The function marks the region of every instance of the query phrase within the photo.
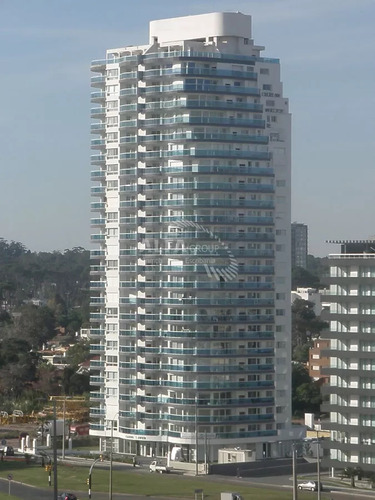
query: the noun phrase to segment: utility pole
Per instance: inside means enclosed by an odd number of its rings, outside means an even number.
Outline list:
[[[109,500],[112,500],[112,482],[113,478],[112,476],[113,456],[113,432],[114,422],[115,421],[111,420],[111,430],[110,449],[110,460],[109,479]]]
[[[196,394],[195,401],[195,446],[196,450],[195,455],[195,475],[197,476],[199,475],[198,458],[198,453],[199,439],[198,434],[199,430],[198,421],[198,397]]]
[[[296,452],[297,452],[295,443],[293,443],[292,446],[292,460],[293,480],[293,500],[298,500],[298,498],[297,491],[298,491],[297,487],[297,483],[296,464]]]
[[[54,433],[53,440],[53,462],[54,484],[54,500],[58,500],[58,487],[57,466],[57,435],[56,414],[56,402],[57,401],[53,400],[53,435]]]
[[[64,461],[65,457],[65,420],[66,402],[66,398],[64,395],[63,406],[63,422],[62,441],[62,458]]]
[[[318,493],[318,500],[321,500],[321,490],[320,471],[320,448],[319,435],[319,431],[316,431],[317,437],[317,473]]]

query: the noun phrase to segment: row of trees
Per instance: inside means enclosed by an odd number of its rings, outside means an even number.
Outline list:
[[[83,326],[89,326],[89,252],[81,248],[76,248],[62,252],[48,252],[34,253],[29,251],[22,244],[0,240],[0,409],[8,411],[18,408],[28,412],[35,407],[36,400],[52,394],[81,394],[89,389],[89,374],[77,374],[78,364],[89,358],[89,346],[87,342],[79,342],[67,352],[67,367],[62,371],[43,361],[38,351],[60,331],[65,332],[61,340],[67,345],[77,342],[75,333]]]

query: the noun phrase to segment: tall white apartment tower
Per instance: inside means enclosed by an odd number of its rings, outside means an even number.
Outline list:
[[[290,345],[290,117],[281,82],[279,60],[260,57],[263,47],[255,45],[251,37],[251,16],[238,13],[213,13],[150,22],[150,43],[107,50],[106,59],[92,62],[92,103],[93,193],[92,276],[92,353],[96,355],[91,364],[92,434],[100,436],[103,448],[110,433],[117,452],[161,457],[176,449],[189,461],[203,458],[204,441],[213,461],[219,448],[234,446],[253,450],[255,457],[278,456],[282,439],[287,439],[291,416]]]

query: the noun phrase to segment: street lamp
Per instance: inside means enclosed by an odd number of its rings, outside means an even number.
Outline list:
[[[321,490],[320,471],[320,445],[319,436],[319,432],[317,429],[316,433],[317,437],[317,478],[318,496],[318,500],[321,500]]]
[[[119,415],[119,411],[112,418],[111,423],[111,427],[110,448],[110,460],[109,481],[109,500],[112,500],[112,495],[113,491],[112,487],[113,483],[113,478],[112,474],[113,468],[113,437],[114,423],[114,419]]]
[[[58,500],[58,486],[57,465],[57,436],[56,415],[56,400],[53,400],[53,435],[54,433],[53,440],[53,462],[54,484],[54,500]]]
[[[198,458],[198,452],[199,438],[198,434],[199,430],[198,421],[198,397],[196,394],[195,399],[195,446],[196,450],[195,455],[195,475],[197,476],[199,475]]]
[[[95,459],[91,466],[89,470],[89,476],[87,480],[88,487],[88,494],[90,500],[91,498],[92,480],[92,471],[95,465],[98,461],[103,461],[103,455],[100,455],[99,458]]]
[[[296,452],[297,454],[296,444],[294,443],[292,443],[292,460],[293,480],[293,500],[297,500],[298,495],[297,492],[298,492],[297,485],[296,463]]]

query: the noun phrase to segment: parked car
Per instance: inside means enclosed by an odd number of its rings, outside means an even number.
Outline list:
[[[298,488],[299,490],[303,490],[318,491],[318,481],[306,481],[298,484]],[[321,492],[323,490],[323,486],[321,482],[320,484],[320,488]]]
[[[68,493],[64,492],[58,496],[58,500],[78,500],[76,496],[72,493]]]

